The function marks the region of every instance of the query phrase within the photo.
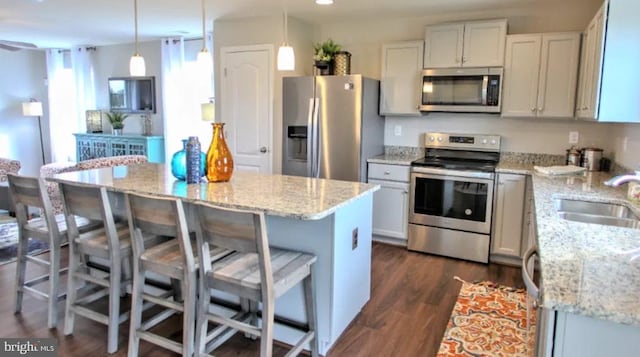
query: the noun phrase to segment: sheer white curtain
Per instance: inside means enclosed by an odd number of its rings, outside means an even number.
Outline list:
[[[79,46],[71,48],[71,66],[73,74],[75,89],[76,104],[75,109],[75,132],[86,132],[86,110],[92,109],[96,109],[96,85],[94,69],[96,47]]]
[[[74,130],[75,125],[70,125],[70,118],[75,118],[75,98],[72,72],[69,66],[65,66],[65,57],[69,57],[65,51],[56,49],[49,49],[46,53],[49,107],[50,149],[52,162],[75,161],[75,140],[72,134]]]
[[[162,80],[163,102],[165,149],[166,159],[170,160],[172,154],[182,148],[181,140],[191,136],[198,136],[202,146],[202,150],[206,152],[211,139],[211,128],[209,124],[201,120],[201,104],[206,102],[213,92],[211,77],[203,76],[195,61],[195,57],[201,46],[196,51],[189,48],[188,59],[185,59],[185,41],[181,38],[169,38],[162,40],[161,46],[162,50]]]

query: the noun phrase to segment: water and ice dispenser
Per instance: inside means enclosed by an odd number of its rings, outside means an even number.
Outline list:
[[[288,175],[307,176],[307,125],[302,126],[286,126],[287,129],[285,141],[285,158],[283,168],[283,173]]]

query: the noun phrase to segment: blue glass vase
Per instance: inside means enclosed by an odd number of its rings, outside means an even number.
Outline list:
[[[187,139],[182,139],[183,149],[173,154],[171,161],[171,172],[174,177],[180,180],[185,180],[187,175],[186,161],[187,151]],[[200,169],[201,176],[204,176],[206,173],[206,154],[201,152]]]

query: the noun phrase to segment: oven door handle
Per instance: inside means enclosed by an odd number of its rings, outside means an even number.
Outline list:
[[[493,180],[495,176],[495,173],[489,172],[460,171],[454,170],[450,170],[437,168],[421,167],[412,167],[411,172],[421,177],[425,177],[437,179],[445,179],[449,178],[453,179],[458,178],[467,178],[476,179]]]
[[[536,309],[539,304],[539,300],[540,294],[539,288],[535,284],[532,278],[534,267],[531,261],[534,255],[538,255],[537,250],[537,246],[532,246],[527,250],[523,256],[522,261],[522,275],[524,283],[526,287],[527,293],[529,295],[533,298],[534,306]]]

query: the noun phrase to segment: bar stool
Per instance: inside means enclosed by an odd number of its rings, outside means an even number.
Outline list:
[[[67,241],[67,224],[62,215],[54,216],[49,198],[42,179],[8,174],[9,186],[16,211],[16,215],[19,228],[19,241],[18,246],[15,291],[15,313],[20,313],[22,309],[23,296],[25,292],[31,294],[35,297],[47,301],[48,307],[47,323],[49,328],[55,328],[57,324],[57,305],[58,301],[65,298],[65,293],[59,294],[60,274],[67,273],[67,268],[60,269],[61,245]],[[28,255],[28,238],[36,239],[48,243],[50,251],[48,261],[37,257]],[[26,281],[26,273],[27,261],[48,268],[48,273]],[[83,232],[100,228],[101,223],[85,221],[77,228]],[[40,209],[43,217],[28,220],[30,207]],[[50,283],[47,292],[37,289],[36,286],[47,281]]]
[[[103,188],[61,182],[59,186],[66,218],[70,253],[69,258],[69,280],[66,305],[64,335],[73,334],[75,317],[79,315],[108,326],[107,347],[108,354],[118,351],[118,336],[119,324],[128,319],[128,312],[120,313],[120,298],[130,280],[132,250],[128,224],[122,220],[115,222],[109,198],[115,198]],[[104,222],[104,228],[84,233],[79,232],[75,223],[74,216],[79,216],[92,220]],[[91,308],[91,303],[107,295],[109,304],[107,315]],[[154,245],[167,240],[161,236],[147,235],[143,237],[145,245]],[[90,274],[92,269],[99,273]]]
[[[201,203],[195,204],[199,226],[196,231],[198,250],[201,258],[198,309],[196,332],[196,347],[199,351],[198,355],[206,355],[206,351],[215,349],[238,330],[247,334],[261,337],[260,357],[272,356],[272,344],[274,324],[274,305],[277,298],[302,281],[303,285],[308,326],[302,337],[286,356],[298,354],[309,342],[312,356],[318,356],[316,306],[313,284],[312,264],[317,260],[315,256],[304,253],[269,247],[264,212],[246,211],[223,208]],[[257,317],[246,318],[246,314],[240,313],[230,318],[217,313],[209,312],[210,297],[210,288],[234,294],[241,298],[250,300],[250,313],[254,312],[258,302],[262,302],[262,328],[256,327]],[[236,251],[216,262],[207,261],[211,245]],[[220,325],[207,333],[209,320]]]
[[[165,198],[129,193],[125,200],[128,208],[129,224],[133,247],[133,282],[128,356],[138,356],[140,338],[144,340],[185,356],[192,356],[193,352],[194,338],[197,279],[196,275],[197,263],[193,249],[195,238],[191,238],[189,234],[182,202],[177,199]],[[178,294],[171,296],[157,296],[144,292],[147,277],[147,273],[155,273],[179,282],[182,291],[183,301],[177,298]],[[182,344],[149,331],[152,328],[177,312],[183,312],[183,323]],[[149,247],[144,247],[142,238],[145,233],[167,236],[176,238],[163,243]],[[164,310],[142,322],[142,308],[145,301],[164,307]],[[210,250],[209,260],[213,261],[232,253],[224,248]]]

